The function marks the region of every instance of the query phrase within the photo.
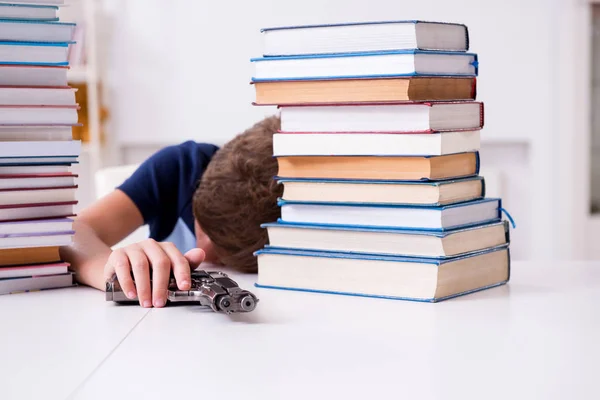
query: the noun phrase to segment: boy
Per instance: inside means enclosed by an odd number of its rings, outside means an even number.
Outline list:
[[[283,191],[273,178],[277,172],[277,162],[273,157],[272,136],[280,127],[279,117],[268,117],[233,139],[220,149],[213,145],[188,142],[163,149],[144,162],[132,176],[113,192],[81,212],[74,222],[75,233],[73,244],[60,249],[62,258],[71,264],[80,283],[104,290],[106,280],[115,273],[126,295],[130,298],[137,296],[142,307],[162,307],[166,304],[167,286],[172,270],[180,290],[190,289],[190,268],[197,268],[202,261],[225,265],[243,272],[256,272],[257,266],[253,252],[264,246],[267,241],[267,233],[259,224],[276,220],[279,216],[277,200]],[[150,239],[113,251],[109,248],[144,224],[149,224]]]

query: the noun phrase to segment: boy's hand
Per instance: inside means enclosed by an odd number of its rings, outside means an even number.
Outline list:
[[[196,268],[204,261],[205,253],[202,249],[193,249],[184,255],[171,243],[159,243],[152,239],[144,241],[113,251],[108,260],[104,270],[105,279],[109,279],[115,273],[124,292],[128,298],[135,298],[137,294],[140,304],[144,307],[163,307],[166,303],[168,286],[172,269],[179,290],[189,290],[191,286],[191,270]],[[152,273],[152,288],[150,284],[150,273]],[[134,279],[131,278],[132,271]]]

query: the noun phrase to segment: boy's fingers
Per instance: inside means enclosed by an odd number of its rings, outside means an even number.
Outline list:
[[[164,307],[167,299],[167,292],[170,278],[171,266],[171,261],[160,245],[155,240],[146,240],[140,244],[148,259],[152,267],[152,277],[153,281],[152,296],[152,302],[155,307]]]
[[[108,259],[106,270],[108,274],[116,273],[120,285],[123,291],[128,298],[132,299],[136,297],[136,292],[135,285],[131,276],[131,267],[127,256],[123,250],[115,250]],[[106,278],[110,280],[110,277]]]
[[[189,264],[192,269],[196,269],[204,260],[206,255],[204,251],[198,247],[187,252],[184,256],[187,260]]]
[[[129,260],[134,276],[139,302],[141,306],[148,308],[152,306],[148,258],[139,246],[132,246],[134,245],[126,247],[125,251]]]
[[[179,289],[182,290],[189,290],[191,286],[191,273],[190,266],[188,261],[181,253],[173,243],[170,243],[161,243],[161,247],[170,259],[176,281]]]

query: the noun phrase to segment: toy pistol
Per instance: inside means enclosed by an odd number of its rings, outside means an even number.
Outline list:
[[[169,283],[167,295],[167,302],[194,302],[206,307],[210,307],[213,311],[228,314],[246,312],[250,312],[254,310],[259,300],[254,294],[246,290],[241,289],[236,282],[231,279],[224,273],[217,271],[209,271],[197,270],[191,272],[191,286],[190,290],[179,290],[175,279],[172,275]],[[120,285],[116,276],[115,274],[111,279],[106,282],[106,301],[112,301],[118,303],[133,303],[138,302],[137,298],[131,299],[127,298]]]

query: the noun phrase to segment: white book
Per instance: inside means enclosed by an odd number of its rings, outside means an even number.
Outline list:
[[[356,133],[349,134],[305,133],[282,133],[273,135],[273,150],[275,156],[368,156],[372,155],[383,156],[442,155],[476,151],[480,150],[480,131],[469,131],[447,132],[435,134],[386,134],[368,133],[364,134]]]
[[[281,131],[290,133],[297,132],[334,132],[338,133],[431,132],[462,130],[480,130],[483,126],[483,104],[479,102],[458,102],[454,103],[418,103],[396,104],[365,104],[343,105],[295,106],[282,106],[280,115],[281,121]]]
[[[52,175],[0,175],[0,190],[13,189],[54,188],[61,187],[70,187],[75,186],[77,175],[69,174],[56,174]]]
[[[72,40],[75,23],[70,23],[51,21],[40,21],[22,20],[18,21],[0,20],[0,41],[29,42],[69,42]]]
[[[73,220],[68,218],[61,218],[59,219],[52,219],[32,220],[13,222],[4,222],[0,223],[0,236],[5,235],[32,234],[40,234],[56,232],[65,232],[73,230]]]
[[[0,222],[17,221],[30,219],[53,218],[61,218],[74,216],[74,206],[76,202],[70,203],[54,204],[50,203],[44,204],[37,204],[16,205],[7,207],[5,206],[0,206]]]
[[[463,179],[436,181],[386,181],[366,180],[362,181],[352,180],[306,179],[289,179],[281,178],[277,180],[284,187],[282,199],[288,201],[307,202],[397,204],[438,205],[445,205],[483,198],[485,194],[485,185],[483,177],[476,176]]]
[[[0,160],[0,176],[11,175],[21,175],[44,174],[62,174],[71,173],[72,167],[66,163],[60,165],[60,163],[54,164],[46,164],[42,163],[38,164],[33,163],[26,165],[10,165],[2,164],[2,160]]]
[[[64,157],[56,156],[51,157],[8,157],[4,158],[0,157],[0,167],[9,166],[25,166],[57,164],[74,164],[77,160],[77,156],[68,156]]]
[[[61,87],[68,86],[67,72],[69,68],[61,66],[18,65],[6,65],[0,65],[0,85],[5,86],[20,86]]]
[[[463,24],[423,21],[377,21],[375,22],[364,22],[295,26],[274,27],[262,29],[263,39],[263,53],[267,56],[279,56],[309,54],[324,54],[403,50],[417,49],[428,50],[468,51],[469,45],[468,28]]]
[[[408,76],[422,75],[467,76],[477,76],[478,72],[477,63],[477,55],[472,53],[452,53],[409,51],[401,52],[375,53],[358,53],[323,56],[300,56],[256,58],[252,60],[254,64],[254,81],[344,78]]]
[[[65,0],[9,0],[11,4],[12,3],[16,4],[35,5],[48,5],[61,6],[65,4]]]
[[[20,125],[22,126],[0,126],[0,142],[15,141],[26,141],[30,142],[41,141],[64,141],[73,140],[72,125],[37,126]]]
[[[75,283],[74,278],[74,274],[70,273],[54,275],[6,279],[0,279],[0,295],[23,292],[26,291],[43,290],[68,287],[74,286]]]
[[[78,123],[78,107],[73,106],[0,106],[0,125],[51,125],[55,124],[62,125],[74,125]]]
[[[70,245],[72,241],[73,232],[65,232],[63,233],[55,233],[48,235],[39,235],[35,236],[31,235],[4,236],[0,236],[0,249],[12,249],[19,248],[23,249],[41,247],[57,247]]]
[[[74,186],[69,188],[45,188],[23,189],[10,189],[0,190],[0,206],[22,205],[36,203],[63,203],[76,201],[77,187]]]
[[[341,225],[348,226],[366,226],[434,230],[443,230],[485,223],[499,220],[501,215],[500,199],[487,199],[436,207],[412,205],[378,205],[368,204],[312,203],[280,201],[282,221],[288,223]]]
[[[58,7],[54,6],[31,5],[21,4],[15,4],[11,1],[10,3],[4,3],[0,4],[0,19],[32,20],[50,21],[54,21],[58,20]]]
[[[261,225],[268,230],[269,246],[283,248],[358,253],[400,255],[418,257],[450,257],[468,253],[506,244],[510,241],[508,223],[504,221],[444,232],[400,229],[360,227],[343,227],[324,225],[311,225],[276,223],[269,223]]]
[[[375,297],[390,299],[435,302],[504,284],[510,279],[510,254],[507,246],[500,246],[464,256],[444,259],[408,257],[354,253],[323,252],[312,250],[283,249],[270,247],[257,251],[258,273],[256,287],[344,295]]]
[[[81,141],[77,140],[70,140],[68,141],[48,141],[30,142],[26,141],[12,142],[4,142],[0,147],[0,158],[4,158],[8,157],[12,158],[41,157],[49,157],[78,156],[81,151]]]
[[[50,65],[68,65],[68,43],[47,43],[25,42],[14,42],[2,41],[0,44],[0,63],[5,64],[27,64]]]
[[[18,105],[45,106],[74,106],[77,104],[75,95],[76,89],[68,87],[48,87],[44,88],[40,87],[4,87],[0,86],[0,106],[5,105],[9,105],[14,106]]]
[[[52,264],[48,264],[27,266],[5,267],[0,268],[0,279],[17,278],[22,278],[53,275],[65,274],[69,272],[68,270],[69,264],[67,263],[56,263]]]

